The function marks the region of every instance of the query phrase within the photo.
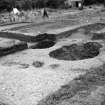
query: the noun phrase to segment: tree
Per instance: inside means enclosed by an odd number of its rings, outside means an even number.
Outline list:
[[[40,8],[46,7],[53,8],[59,8],[64,6],[65,5],[65,1],[67,0],[0,0],[0,11],[7,9],[5,10],[10,11],[11,11],[12,8],[15,7],[19,9],[23,9],[28,10],[26,9]],[[84,0],[84,4],[87,5],[89,5],[97,3],[104,3],[105,6],[105,0]]]
[[[48,6],[46,7],[54,8],[58,8],[63,5],[66,5],[64,4],[65,0],[48,0],[46,4]]]

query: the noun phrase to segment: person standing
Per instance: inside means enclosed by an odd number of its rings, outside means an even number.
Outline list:
[[[46,8],[44,8],[43,11],[43,18],[49,18]]]

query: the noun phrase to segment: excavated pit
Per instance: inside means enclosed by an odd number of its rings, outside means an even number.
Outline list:
[[[55,45],[56,41],[56,38],[54,34],[49,34],[45,33],[43,34],[37,35],[35,38],[37,43],[34,43],[36,44],[30,47],[33,49],[42,49],[49,48]]]
[[[46,33],[40,34],[36,36],[31,36],[17,33],[4,32],[0,32],[0,37],[12,39],[16,39],[17,41],[17,39],[21,41],[23,41],[27,43],[36,43],[32,46],[30,47],[33,49],[40,49],[49,48],[55,45],[56,39],[56,38],[55,34],[48,34]]]
[[[49,48],[55,45],[55,42],[51,41],[42,41],[38,43],[33,46],[30,47],[33,49],[42,49]]]
[[[68,46],[64,46],[49,53],[49,56],[56,59],[61,60],[71,60],[72,61],[77,60],[81,60],[85,59],[94,58],[94,57],[99,55],[100,51],[100,48],[102,48],[102,45],[100,43],[96,42],[86,42],[88,43],[83,43],[79,45],[77,44],[73,44]]]
[[[36,42],[38,42],[47,40],[56,41],[56,38],[55,34],[51,34],[43,33],[44,34],[40,34],[36,36],[35,37]]]
[[[105,40],[105,33],[94,33],[92,37],[92,40]]]

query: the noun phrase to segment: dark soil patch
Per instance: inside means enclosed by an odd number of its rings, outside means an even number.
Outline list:
[[[33,49],[42,49],[49,48],[55,45],[56,42],[56,38],[54,34],[50,34],[44,33],[45,34],[41,34],[35,37],[36,42],[38,42],[34,45],[30,47]]]
[[[6,66],[12,66],[17,65],[21,68],[25,68],[23,69],[28,68],[29,68],[30,65],[28,64],[23,64],[18,62],[14,62],[8,61],[10,62],[5,62],[1,65]]]
[[[24,69],[29,68],[30,65],[28,64],[20,64],[20,68]]]
[[[51,41],[42,41],[33,46],[30,47],[33,49],[42,49],[49,48],[55,45],[55,42]]]
[[[46,33],[35,36],[26,35],[18,33],[4,32],[0,32],[0,37],[8,38],[13,39],[17,39],[21,41],[30,42],[37,42],[47,40],[56,41],[56,38],[54,34],[48,34]]]
[[[98,86],[104,86],[105,84],[105,63],[103,66],[97,67],[99,68],[89,70],[85,75],[82,75],[69,82],[69,83],[61,87],[60,89],[53,93],[49,95],[38,103],[37,105],[57,105],[63,102],[64,101],[65,101],[69,100],[80,92],[81,94],[81,91],[87,91],[89,96],[90,94],[91,96],[91,92],[96,90]],[[69,105],[68,103],[67,105]],[[84,105],[83,103],[82,105]],[[76,102],[76,99],[75,100]]]
[[[32,65],[37,68],[39,68],[43,66],[44,64],[44,62],[36,61],[34,61]]]
[[[93,40],[104,40],[105,38],[105,33],[94,33],[92,39]]]
[[[56,36],[53,34],[49,34],[45,33],[43,34],[38,35],[35,37],[36,41],[36,42],[43,41],[50,41],[48,40],[52,41],[56,41]]]
[[[16,39],[27,42],[36,42],[48,40],[54,41],[54,42],[58,39],[68,37],[72,35],[73,33],[77,33],[79,29],[80,31],[81,28],[85,30],[86,35],[92,31],[95,31],[96,29],[96,31],[101,29],[105,27],[105,24],[103,23],[94,23],[96,24],[92,24],[80,27],[77,28],[69,31],[66,31],[56,35],[54,34],[48,34],[46,33],[40,34],[36,36],[25,35],[23,34],[18,33],[4,32],[0,32],[0,37],[8,38],[12,39]]]
[[[30,42],[35,42],[36,40],[35,41],[35,36],[30,36],[18,33],[4,32],[0,32],[0,37],[12,39],[16,39],[21,41]]]
[[[91,31],[95,31],[100,30],[104,28],[105,28],[105,23],[94,23],[96,24],[91,24],[84,27],[81,28],[84,28],[87,32]]]
[[[73,44],[69,46],[64,46],[61,48],[55,50],[49,53],[49,56],[55,58],[59,60],[80,60],[92,58],[98,55],[100,51],[100,49],[102,46],[102,45],[96,42],[89,42],[79,45],[77,44]]]
[[[21,42],[21,43],[10,47],[4,48],[0,48],[0,56],[4,56],[9,54],[14,53],[18,51],[21,51],[28,48],[27,43],[23,42]]]

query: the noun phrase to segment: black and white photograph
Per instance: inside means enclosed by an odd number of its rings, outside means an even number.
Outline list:
[[[0,105],[105,105],[105,0],[0,0]]]

